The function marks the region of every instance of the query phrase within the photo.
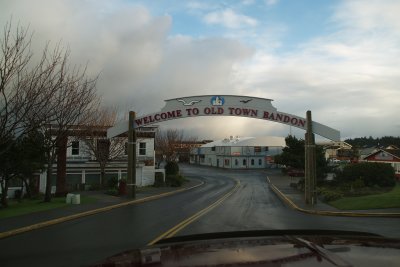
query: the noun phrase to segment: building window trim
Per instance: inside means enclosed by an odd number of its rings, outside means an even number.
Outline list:
[[[76,156],[80,154],[79,143],[79,141],[72,141],[71,144],[71,154],[72,156]]]
[[[138,151],[140,156],[145,156],[146,154],[146,143],[144,142],[140,142],[139,145],[139,151]]]

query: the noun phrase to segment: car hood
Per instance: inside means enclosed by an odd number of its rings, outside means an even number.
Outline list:
[[[218,233],[176,237],[163,240],[155,245],[123,252],[93,266],[221,266],[384,266],[398,266],[400,259],[400,240],[386,238],[366,233],[334,231],[305,231],[254,231]]]

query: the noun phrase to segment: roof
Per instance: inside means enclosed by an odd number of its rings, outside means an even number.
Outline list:
[[[215,147],[220,146],[241,147],[252,146],[250,147],[257,146],[268,146],[285,147],[286,145],[285,138],[283,137],[265,136],[267,137],[244,137],[228,138],[220,140],[215,141],[204,145],[200,147]]]
[[[329,141],[327,142],[317,142],[317,145],[320,145],[325,147],[325,149],[329,148],[340,149],[338,148],[350,149],[353,147],[348,143],[344,141]]]
[[[374,155],[383,151],[390,154],[395,157],[399,159],[400,159],[400,150],[398,149],[378,149],[378,150],[370,154],[363,158],[365,159],[369,158],[369,157]]]
[[[369,148],[364,148],[359,150],[359,154],[362,155],[369,155],[379,150],[378,148],[374,147],[367,147]]]

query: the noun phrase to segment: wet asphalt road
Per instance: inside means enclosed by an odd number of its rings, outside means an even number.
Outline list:
[[[223,174],[240,181],[240,187],[238,191],[219,206],[214,209],[204,216],[181,231],[176,235],[183,235],[223,231],[258,230],[305,229],[340,230],[369,232],[389,237],[400,238],[400,218],[374,218],[325,216],[306,214],[289,208],[275,195],[266,182],[266,177],[269,172],[278,172],[274,170],[266,171],[256,171],[248,170],[240,171],[215,170],[216,174]],[[186,171],[195,173],[200,169],[194,168]]]
[[[206,182],[203,186],[189,191],[145,203],[125,207],[49,227],[0,240],[0,266],[80,266],[98,261],[116,253],[133,248],[142,247],[166,231],[192,215],[210,205],[232,189],[235,185],[234,179],[240,180],[240,186],[238,190],[221,204],[176,234],[183,235],[209,232],[266,229],[328,229],[366,231],[384,235],[400,237],[400,219],[368,218],[329,217],[304,214],[287,208],[269,188],[265,181],[266,173],[261,171],[236,171],[190,166],[184,166],[180,169],[189,177],[196,177]]]

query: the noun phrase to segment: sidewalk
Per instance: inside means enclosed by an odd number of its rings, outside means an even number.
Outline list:
[[[79,194],[92,197],[98,200],[92,203],[73,205],[68,205],[64,207],[43,211],[12,217],[0,219],[0,233],[32,225],[81,213],[107,207],[126,202],[132,201],[133,199],[126,197],[120,197],[108,195],[100,191],[80,191]],[[148,187],[138,188],[136,192],[136,196],[135,200],[143,199],[147,197],[160,195],[160,194],[177,191],[177,190],[188,189],[194,186],[201,184],[201,181],[195,179],[191,179],[181,187]]]
[[[384,209],[358,210],[353,210],[343,211],[329,205],[318,200],[316,204],[312,205],[305,204],[304,192],[290,186],[291,183],[297,183],[300,178],[294,177],[290,177],[279,172],[268,172],[268,176],[270,183],[271,187],[280,198],[288,205],[295,209],[303,212],[322,215],[341,216],[346,216],[359,217],[363,216],[378,217],[400,217],[400,208]],[[275,189],[276,187],[277,191]]]
[[[274,173],[268,175],[272,185],[274,185],[287,197],[298,207],[302,209],[308,209],[324,211],[339,211],[338,209],[322,202],[318,201],[314,206],[305,204],[305,198],[304,193],[290,186],[290,183],[297,183],[300,179],[297,177],[292,177],[282,174]]]

